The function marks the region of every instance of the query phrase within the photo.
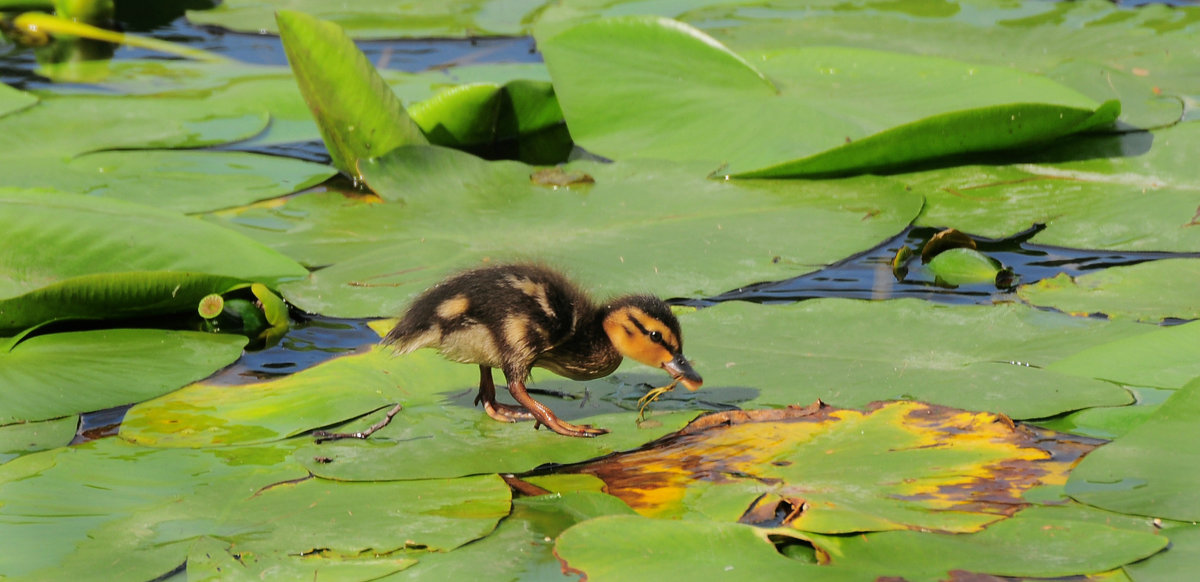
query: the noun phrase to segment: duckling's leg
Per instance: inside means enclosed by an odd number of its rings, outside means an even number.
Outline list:
[[[593,437],[609,433],[607,429],[593,427],[589,425],[574,425],[561,420],[547,407],[534,399],[528,394],[523,380],[515,380],[519,375],[505,373],[508,380],[508,388],[513,397],[521,404],[536,418],[535,429],[540,425],[544,425],[560,435],[579,437]]]
[[[522,407],[507,405],[496,401],[494,383],[491,368],[480,364],[480,380],[479,391],[474,402],[477,406],[482,402],[485,410],[490,417],[498,421],[511,423],[526,420],[532,420],[536,417],[528,410]]]

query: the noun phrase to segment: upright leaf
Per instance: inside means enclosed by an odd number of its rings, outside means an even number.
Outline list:
[[[377,156],[404,145],[428,144],[420,128],[409,117],[400,101],[365,56],[339,26],[295,11],[279,11],[276,16],[284,47],[302,93],[317,122],[335,167],[359,181],[360,176],[356,167],[359,160]]]

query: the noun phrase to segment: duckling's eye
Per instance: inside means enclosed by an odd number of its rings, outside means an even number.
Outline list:
[[[651,331],[648,335],[651,341],[658,343],[662,343],[662,334],[658,331]]]

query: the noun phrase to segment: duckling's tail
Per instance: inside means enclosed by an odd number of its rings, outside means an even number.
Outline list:
[[[441,336],[441,331],[437,325],[426,322],[418,322],[406,317],[401,320],[385,337],[381,342],[385,345],[390,346],[397,355],[403,355],[428,346],[435,345]]]

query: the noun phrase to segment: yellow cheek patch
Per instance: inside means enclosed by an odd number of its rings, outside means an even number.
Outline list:
[[[642,330],[657,331],[664,336],[664,344],[675,340],[674,334],[661,323],[636,308],[626,307],[615,312],[605,319],[604,326],[616,349],[625,356],[652,367],[660,367],[674,358],[673,354],[666,348],[650,339]]]
[[[459,294],[439,304],[436,309],[436,314],[441,318],[447,320],[452,320],[461,316],[470,308],[470,301],[465,295]]]

